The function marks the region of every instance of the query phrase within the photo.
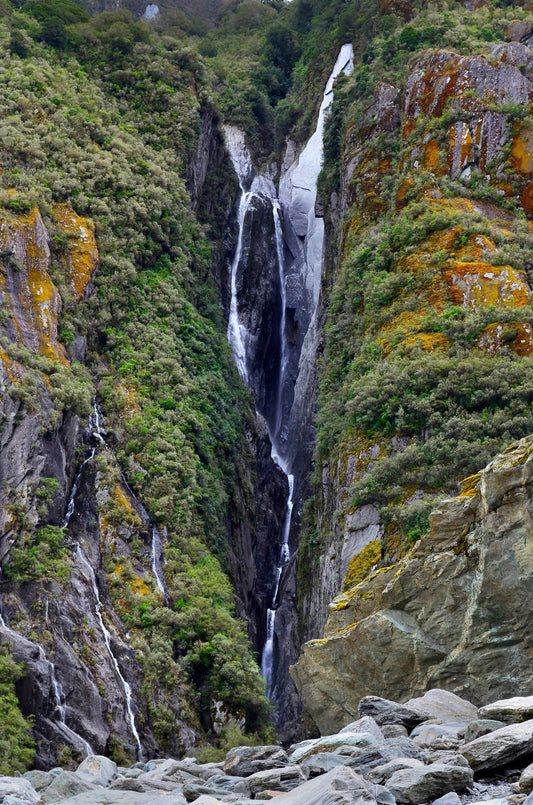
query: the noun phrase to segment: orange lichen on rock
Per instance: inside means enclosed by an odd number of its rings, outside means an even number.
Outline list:
[[[520,307],[529,304],[531,300],[531,292],[525,274],[509,266],[494,266],[488,263],[480,262],[464,262],[454,261],[450,267],[446,267],[442,275],[448,286],[450,299],[453,303],[476,310],[482,307],[493,305]]]
[[[99,264],[99,256],[95,236],[95,228],[92,219],[78,216],[70,206],[63,204],[54,205],[53,210],[60,232],[67,236],[69,245],[68,251],[60,256],[60,263],[63,268],[67,282],[77,303],[83,298],[93,274]]]
[[[10,358],[2,347],[0,347],[0,391],[6,379],[13,383],[19,380],[24,370],[21,364]]]
[[[487,326],[481,335],[478,339],[478,347],[489,355],[495,355],[507,350],[512,352],[522,357],[526,357],[533,354],[533,327],[530,323],[517,322],[505,323],[507,324],[495,323]]]
[[[459,121],[449,127],[449,142],[448,165],[449,173],[452,178],[456,178],[466,166],[474,162],[474,142],[468,125],[464,121]]]
[[[57,328],[61,305],[60,294],[49,276],[50,254],[48,235],[38,209],[34,209],[25,214],[12,214],[3,209],[0,213],[0,250],[1,254],[0,291],[1,300],[11,315],[12,320],[8,330],[10,336],[35,352],[64,364],[69,363],[64,347],[58,341]]]

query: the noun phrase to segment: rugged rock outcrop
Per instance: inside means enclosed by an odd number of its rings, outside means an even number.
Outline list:
[[[532,684],[531,660],[533,653],[529,625],[532,614],[532,561],[533,437],[527,437],[493,460],[479,475],[465,481],[460,497],[443,502],[430,518],[430,531],[398,565],[376,572],[331,604],[325,639],[308,642],[292,674],[305,704],[321,731],[351,720],[356,714],[360,698],[372,692],[398,700],[433,685],[443,686],[480,704],[485,699],[530,692]]]

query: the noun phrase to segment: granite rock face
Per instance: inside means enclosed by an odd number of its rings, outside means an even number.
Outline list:
[[[533,648],[529,626],[533,613],[533,530],[531,516],[533,509],[533,437],[526,437],[500,455],[466,485],[466,491],[453,500],[444,501],[430,517],[430,531],[395,568],[371,576],[331,605],[334,627],[326,639],[308,642],[292,674],[300,693],[319,728],[325,733],[354,719],[360,698],[373,692],[400,701],[431,686],[440,686],[477,702],[531,691]]]

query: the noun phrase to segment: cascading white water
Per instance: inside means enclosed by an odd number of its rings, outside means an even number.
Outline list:
[[[142,759],[143,755],[142,748],[136,726],[132,703],[131,687],[122,674],[117,660],[112,650],[111,641],[111,636],[104,623],[101,611],[102,605],[94,571],[85,553],[78,542],[77,547],[77,556],[82,566],[86,569],[95,600],[95,614],[101,630],[107,650],[110,656],[114,668],[124,690],[126,707],[131,730],[138,749],[138,759]],[[74,512],[75,498],[81,477],[85,467],[94,457],[97,448],[93,447],[89,456],[81,465],[72,488],[62,528],[67,528]],[[92,436],[96,437],[101,444],[105,444],[104,435],[103,417],[97,404],[95,403],[89,422]],[[162,581],[156,576],[158,584]]]
[[[325,116],[333,98],[333,83],[341,72],[348,74],[353,68],[353,48],[347,43],[341,49],[325,88],[315,131],[297,159],[282,175],[278,198],[272,182],[267,177],[255,176],[250,155],[245,145],[243,133],[231,127],[225,127],[226,143],[240,183],[239,225],[237,246],[231,269],[231,296],[228,329],[228,339],[242,379],[247,383],[247,334],[238,317],[237,273],[242,257],[243,231],[246,214],[250,208],[255,192],[259,192],[271,201],[274,220],[276,251],[281,297],[280,336],[281,350],[278,380],[277,411],[269,420],[275,424],[271,429],[272,457],[288,478],[289,492],[283,526],[279,559],[275,571],[271,607],[267,610],[266,639],[262,655],[261,670],[267,684],[267,695],[271,696],[274,688],[274,641],[279,589],[283,568],[290,560],[289,540],[294,502],[294,476],[287,454],[287,412],[283,410],[284,392],[289,359],[286,325],[287,298],[284,253],[284,241],[281,218],[285,213],[295,235],[303,239],[300,274],[300,281],[310,305],[309,318],[313,323],[320,292],[324,235],[324,222],[315,216],[317,180],[322,165]],[[305,352],[303,347],[298,367],[300,373]],[[251,190],[246,191],[252,177]],[[305,360],[310,352],[306,349]]]
[[[237,304],[237,272],[242,253],[244,222],[253,194],[245,191],[241,183],[241,194],[238,217],[238,239],[235,253],[231,268],[231,296],[227,335],[239,373],[243,381],[247,384],[248,380],[246,361],[246,330],[239,320]]]
[[[166,592],[158,567],[158,563],[161,552],[161,538],[158,530],[154,524],[152,527],[152,549],[151,553],[152,561],[152,571],[158,587],[164,599],[166,598]]]
[[[111,641],[111,635],[104,623],[103,618],[101,613],[102,605],[94,571],[85,553],[78,542],[77,549],[77,554],[80,564],[86,569],[89,580],[90,580],[95,600],[95,612],[104,640],[107,649],[118,677],[124,690],[128,717],[132,733],[138,748],[138,758],[140,761],[143,757],[142,748],[136,726],[134,713],[132,706],[132,698],[131,687],[122,674],[117,660],[112,650]]]

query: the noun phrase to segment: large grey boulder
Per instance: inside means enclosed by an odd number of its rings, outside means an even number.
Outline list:
[[[481,718],[498,720],[507,723],[523,722],[533,718],[533,696],[515,697],[494,702],[480,708],[479,714]]]
[[[276,805],[366,805],[375,805],[376,800],[362,777],[346,767],[338,767],[327,773],[311,780],[291,791],[275,798]]]
[[[366,716],[370,716],[378,725],[393,724],[398,724],[402,725],[408,729],[412,729],[427,719],[427,715],[419,710],[378,696],[369,695],[362,698],[359,704],[359,713],[361,717]]]
[[[307,780],[330,771],[338,766],[346,765],[347,761],[346,757],[335,753],[327,752],[313,754],[301,762],[300,769]]]
[[[513,724],[482,736],[470,742],[461,748],[461,752],[475,771],[495,769],[529,756],[533,756],[533,719],[520,724]]]
[[[28,805],[35,805],[40,801],[40,797],[29,781],[21,777],[15,778],[4,776],[0,776],[0,801],[9,795],[17,798]]]
[[[478,718],[478,708],[468,701],[451,692],[437,688],[427,691],[422,697],[412,698],[405,703],[405,707],[424,713],[426,717],[433,720],[437,719],[442,723],[453,723],[464,722],[468,723]]]
[[[55,803],[73,797],[78,794],[89,791],[93,791],[97,786],[93,783],[81,777],[74,772],[67,771],[63,771],[55,777],[52,782],[42,793],[42,804],[47,805],[50,803]]]
[[[412,758],[397,758],[384,764],[368,770],[366,777],[370,782],[377,784],[384,784],[398,771],[403,769],[424,767],[424,763],[420,760]]]
[[[376,745],[379,741],[372,733],[360,732],[343,732],[333,735],[329,735],[319,738],[300,746],[294,750],[290,756],[290,762],[295,763],[300,761],[312,754],[325,751],[332,751],[341,746],[351,746],[360,749]]]
[[[83,779],[89,782],[97,785],[108,786],[111,781],[117,776],[117,763],[104,756],[95,756],[93,755],[83,760],[77,768],[75,773]]]
[[[346,762],[353,770],[365,777],[367,776],[371,769],[381,766],[391,761],[398,759],[404,759],[408,758],[425,761],[427,757],[427,753],[408,738],[388,739],[384,743],[364,750],[353,750],[348,754],[349,748],[342,748],[338,750],[339,754],[347,755]]]
[[[233,748],[227,753],[223,769],[225,774],[245,777],[257,772],[267,769],[279,767],[290,762],[287,753],[278,745],[265,745],[267,746],[253,747],[242,746]]]
[[[237,783],[234,788],[235,793],[242,794],[253,799],[260,793],[268,790],[281,791],[290,791],[305,782],[306,779],[298,766],[289,766],[278,769],[271,769],[258,772],[248,777]]]
[[[395,797],[398,803],[405,803],[409,805],[418,805],[418,803],[427,802],[452,791],[462,792],[473,783],[473,773],[471,769],[463,767],[440,764],[430,764],[429,766],[406,768],[394,773],[387,782],[387,787]]]
[[[371,733],[379,742],[383,741],[385,736],[377,723],[371,716],[366,715],[354,722],[352,722],[339,731],[339,734],[350,733]]]

